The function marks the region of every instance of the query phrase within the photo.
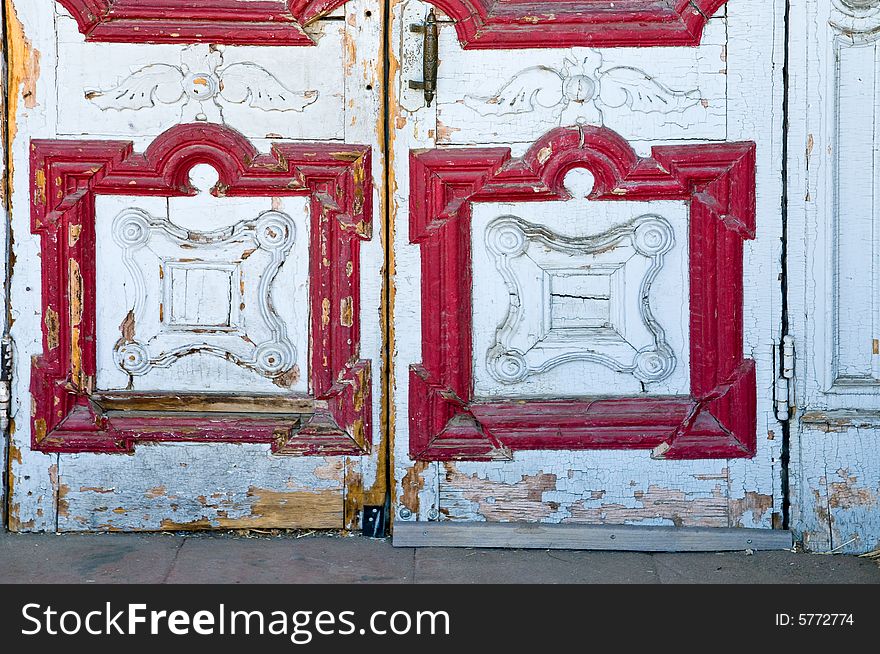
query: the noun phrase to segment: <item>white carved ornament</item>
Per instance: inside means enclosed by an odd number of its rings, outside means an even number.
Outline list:
[[[830,22],[831,26],[837,30],[843,36],[851,38],[870,39],[876,37],[880,29],[880,0],[832,0],[833,6]]]
[[[171,105],[182,104],[181,122],[204,121],[223,123],[223,103],[247,104],[252,108],[264,111],[301,112],[318,98],[318,90],[294,91],[289,89],[267,70],[257,64],[245,62],[223,66],[223,46],[210,46],[199,45],[184,48],[179,66],[161,63],[152,64],[137,70],[113,88],[102,90],[85,90],[85,97],[103,110],[137,110],[154,107],[158,104]]]
[[[113,225],[113,238],[123,251],[123,262],[134,285],[135,304],[121,330],[123,335],[114,348],[116,365],[130,376],[144,376],[154,368],[168,368],[181,359],[198,353],[219,357],[271,379],[285,379],[296,367],[296,350],[288,335],[286,326],[273,307],[272,294],[273,284],[295,241],[295,223],[291,217],[279,211],[266,211],[254,219],[241,221],[229,227],[211,232],[196,232],[184,229],[164,217],[156,217],[138,208],[129,208],[118,214]],[[160,295],[158,308],[148,301],[147,276]],[[260,280],[251,285],[245,280]]]
[[[509,291],[509,308],[487,355],[488,370],[495,379],[506,384],[514,384],[558,366],[575,361],[587,361],[605,366],[617,372],[632,375],[642,382],[658,382],[670,377],[676,366],[676,357],[651,309],[652,286],[664,263],[664,257],[674,246],[674,231],[668,220],[656,215],[644,215],[599,235],[584,237],[563,236],[514,216],[501,216],[489,224],[486,234],[487,247]]]
[[[535,66],[521,70],[493,95],[486,97],[465,96],[464,104],[484,117],[548,111],[559,125],[587,124],[592,125],[604,125],[604,110],[626,107],[631,111],[642,113],[680,113],[701,102],[700,89],[679,91],[668,88],[646,72],[633,67],[619,66],[602,70],[602,55],[596,51],[590,51],[582,60],[565,59],[561,67]]]

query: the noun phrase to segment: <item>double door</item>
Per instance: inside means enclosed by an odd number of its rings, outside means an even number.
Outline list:
[[[780,397],[783,331],[783,203],[785,14],[779,3],[738,0],[397,1],[13,0],[7,3],[9,249],[7,331],[12,352],[7,522],[16,531],[359,528],[388,506],[392,523],[508,522],[780,528],[788,515],[789,408],[796,394]]]

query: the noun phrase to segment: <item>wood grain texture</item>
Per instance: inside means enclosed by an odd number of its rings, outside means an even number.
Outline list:
[[[508,458],[513,450],[652,449],[658,458],[751,458],[756,448],[756,387],[754,362],[742,356],[742,242],[755,236],[755,147],[753,142],[655,147],[650,158],[639,158],[623,138],[603,127],[556,128],[536,142],[521,159],[512,159],[508,148],[434,150],[413,153],[411,159],[410,240],[422,248],[422,362],[410,368],[410,455],[417,460],[466,460]],[[587,398],[577,401],[542,400],[489,403],[473,399],[470,203],[481,201],[556,201],[570,198],[563,185],[565,174],[574,167],[586,167],[596,178],[591,200],[642,200],[677,199],[690,201],[690,287],[691,397],[674,398]]]
[[[786,550],[792,547],[791,532],[778,530],[617,526],[560,525],[503,523],[398,523],[395,528],[393,542],[394,547],[443,547],[590,550],[655,552],[697,552],[759,550]]]
[[[317,144],[274,144],[272,154],[260,155],[246,138],[224,126],[189,124],[170,129],[141,155],[127,142],[37,140],[32,143],[32,230],[42,238],[44,329],[44,354],[34,364],[31,389],[34,397],[33,446],[48,452],[130,452],[135,442],[173,440],[252,442],[272,443],[278,453],[305,455],[360,454],[370,450],[372,413],[370,363],[359,359],[359,243],[371,237],[372,192],[370,147]],[[312,225],[310,256],[312,357],[310,386],[317,405],[301,425],[299,417],[262,418],[240,415],[203,419],[170,413],[158,417],[122,413],[104,414],[89,400],[95,386],[95,195],[187,196],[195,193],[188,176],[193,165],[211,163],[221,178],[212,192],[221,196],[309,196]],[[77,234],[76,240],[67,237],[72,230]]]

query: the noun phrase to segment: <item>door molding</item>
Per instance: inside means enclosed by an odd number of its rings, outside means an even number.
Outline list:
[[[743,356],[743,241],[755,238],[755,144],[751,142],[663,146],[654,147],[650,158],[639,158],[623,138],[606,128],[584,126],[554,129],[536,142],[521,159],[512,159],[509,147],[414,151],[410,157],[410,241],[422,249],[422,363],[410,366],[410,457],[419,461],[508,459],[517,450],[650,449],[656,459],[752,458],[756,452],[756,362]],[[578,400],[478,401],[473,397],[472,320],[471,203],[476,202],[545,202],[571,199],[564,187],[564,177],[573,168],[587,168],[596,178],[590,200],[689,200],[691,396],[587,398]]]
[[[88,41],[136,43],[208,43],[236,45],[312,46],[316,42],[305,32],[304,27],[344,4],[346,0],[266,0],[256,3],[239,0],[189,0],[182,5],[180,0],[56,0],[70,12]]]
[[[369,454],[372,441],[371,362],[360,359],[360,242],[372,238],[371,149],[366,145],[274,143],[270,154],[262,154],[240,133],[219,125],[188,124],[172,128],[159,137],[140,155],[129,141],[34,140],[31,146],[32,232],[41,236],[43,354],[35,358],[30,382],[35,405],[32,420],[32,449],[45,452],[131,452],[137,441],[234,442],[271,443],[275,453],[328,456]],[[187,174],[197,164],[210,164],[220,173],[214,195],[252,197],[309,196],[311,223],[310,302],[312,344],[309,397],[286,393],[282,399],[298,406],[296,414],[261,413],[254,400],[251,415],[218,411],[207,418],[172,410],[170,399],[133,394],[129,401],[96,393],[96,277],[95,195],[178,197],[196,194]],[[138,413],[127,413],[119,408],[136,408]]]
[[[565,48],[578,46],[601,47],[628,46],[633,47],[699,45],[704,27],[710,18],[728,0],[676,0],[672,2],[652,0],[620,0],[604,3],[587,0],[562,0],[538,2],[531,0],[427,0],[455,20],[455,28],[463,48],[482,49]]]

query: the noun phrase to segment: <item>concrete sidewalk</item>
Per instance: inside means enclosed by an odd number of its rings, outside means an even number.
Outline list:
[[[594,552],[392,548],[389,540],[372,540],[356,536],[321,535],[262,537],[216,534],[107,534],[99,535],[11,534],[4,532],[0,534],[0,583],[479,583],[707,583],[880,583],[880,565],[870,560],[856,557],[800,554],[786,552],[705,554],[655,554]]]

